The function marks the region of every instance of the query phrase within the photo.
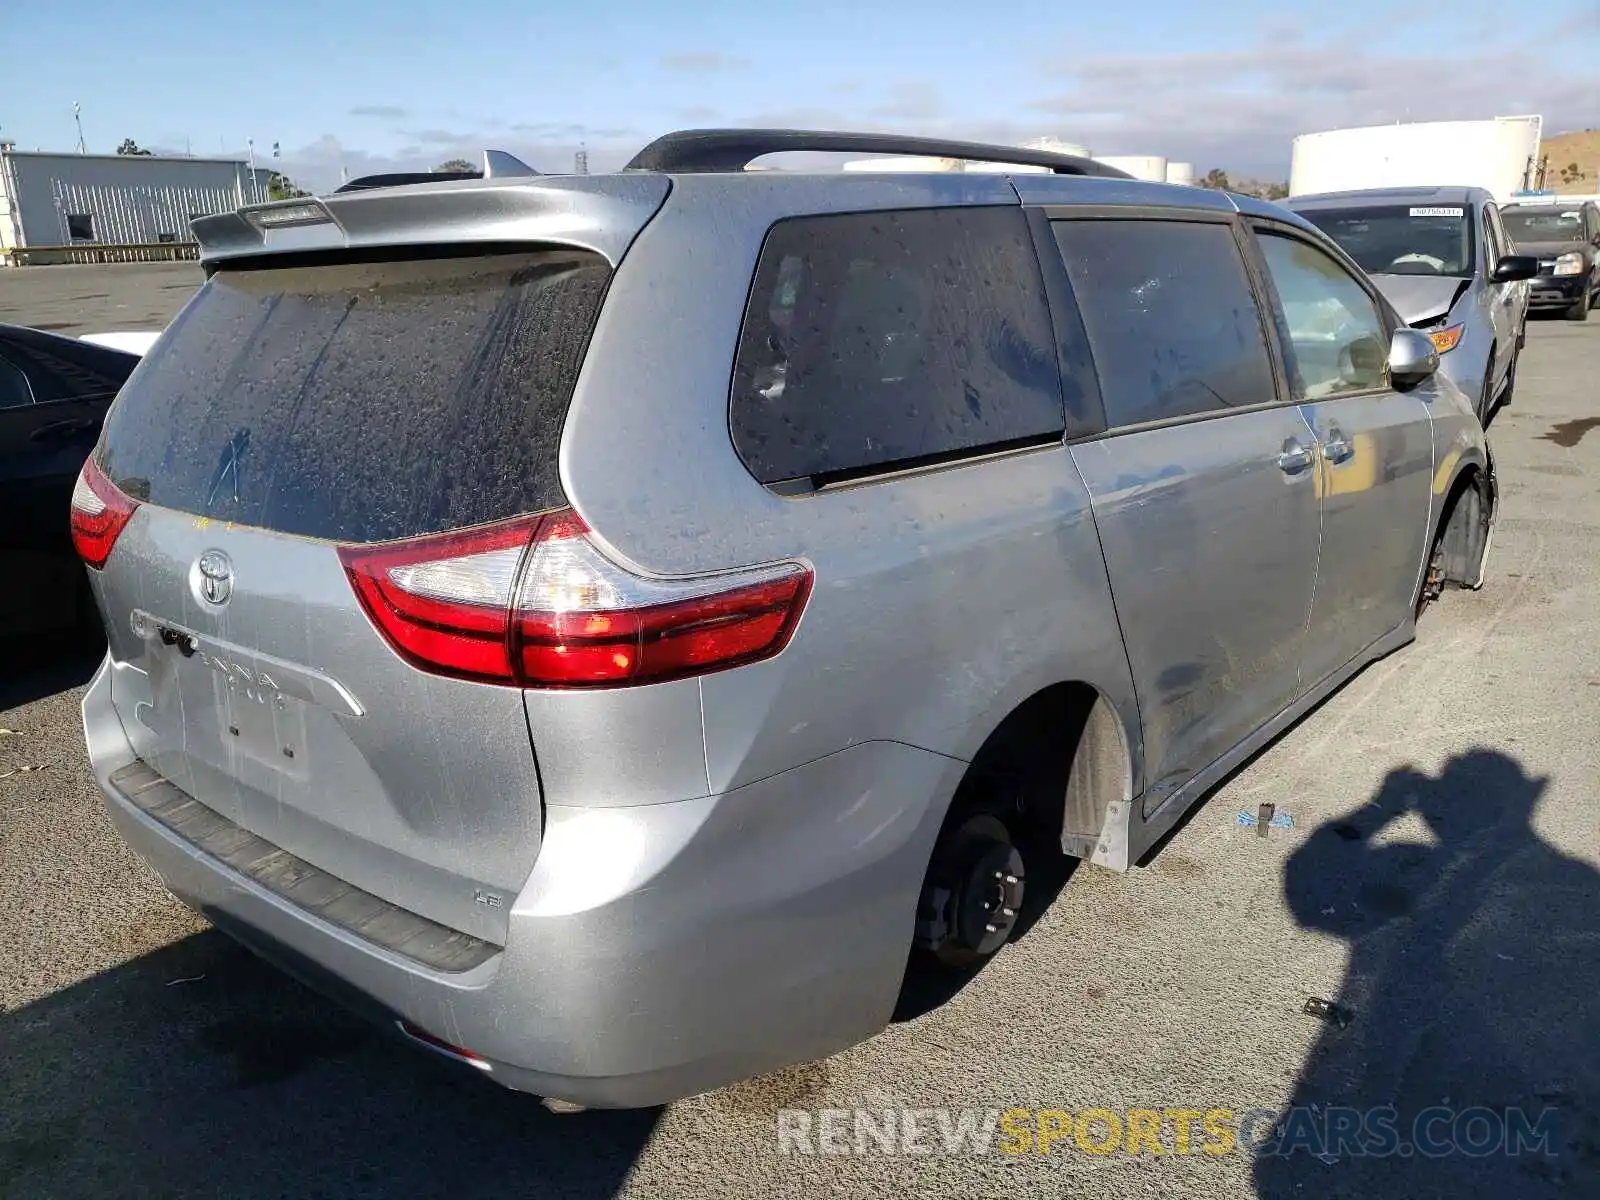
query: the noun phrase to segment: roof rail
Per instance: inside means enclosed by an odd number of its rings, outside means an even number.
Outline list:
[[[349,181],[335,189],[336,193],[413,184],[465,179],[528,177],[538,176],[539,172],[516,157],[504,151],[485,149],[483,153],[483,165],[481,169],[462,171],[439,171],[383,173],[360,177]]]
[[[773,129],[708,129],[679,131],[659,137],[636,154],[624,170],[682,173],[740,172],[758,157],[781,152],[828,152],[926,156],[1047,168],[1053,173],[1126,179],[1131,178],[1127,173],[1088,158],[1036,149],[891,134]]]

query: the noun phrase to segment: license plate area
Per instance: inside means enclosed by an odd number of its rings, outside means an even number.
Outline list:
[[[236,776],[239,758],[248,759],[279,774],[303,781],[308,773],[305,702],[281,689],[271,671],[236,652],[231,653],[182,629],[158,625],[151,640],[150,667],[154,725],[178,739],[186,754]]]

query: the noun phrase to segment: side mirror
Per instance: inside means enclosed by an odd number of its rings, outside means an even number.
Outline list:
[[[1505,283],[1531,279],[1537,276],[1539,271],[1538,260],[1535,256],[1519,255],[1505,255],[1498,260],[1489,278],[1490,283]]]
[[[1393,333],[1388,356],[1387,369],[1391,386],[1402,389],[1409,388],[1421,383],[1435,374],[1439,366],[1439,356],[1431,338],[1424,332],[1410,328],[1400,328]]]

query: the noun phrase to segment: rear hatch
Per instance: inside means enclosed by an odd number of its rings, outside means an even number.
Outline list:
[[[340,549],[465,529],[562,506],[557,460],[561,425],[612,268],[600,254],[571,248],[468,249],[436,253],[344,252],[341,257],[262,258],[223,264],[131,378],[109,416],[94,462],[115,487],[140,503],[106,564],[99,586],[110,632],[114,702],[135,750],[148,765],[226,819],[360,889],[451,927],[503,945],[508,907],[533,866],[541,838],[541,793],[520,690],[420,671],[395,652],[362,609]]]

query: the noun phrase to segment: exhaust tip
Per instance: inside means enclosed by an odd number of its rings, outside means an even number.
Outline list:
[[[544,1097],[540,1101],[546,1109],[552,1113],[562,1115],[575,1114],[587,1111],[587,1106],[579,1103],[552,1097]]]

